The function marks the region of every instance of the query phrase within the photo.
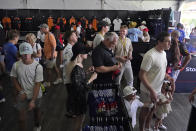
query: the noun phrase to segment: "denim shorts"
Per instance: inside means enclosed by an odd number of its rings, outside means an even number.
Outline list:
[[[46,59],[45,62],[45,64],[46,68],[51,69],[53,69],[56,64],[56,58],[55,58],[51,60],[50,59]]]
[[[15,106],[18,111],[24,110],[28,110],[30,101],[32,100],[28,99],[22,100],[18,97],[20,96],[17,97],[17,102]],[[41,98],[37,98],[39,99],[36,99],[35,104],[35,108],[40,108],[41,104]]]

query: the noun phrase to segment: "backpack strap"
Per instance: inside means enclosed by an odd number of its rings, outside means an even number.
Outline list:
[[[38,53],[38,44],[36,43],[35,42],[36,46],[36,50]]]
[[[35,83],[36,75],[37,67],[41,64],[38,63],[36,66],[35,71],[35,76],[34,81]]]

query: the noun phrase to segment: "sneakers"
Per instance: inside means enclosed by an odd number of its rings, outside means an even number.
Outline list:
[[[55,85],[56,85],[63,82],[64,81],[60,78],[56,79],[53,83]]]
[[[145,131],[153,131],[153,129],[151,128],[145,128]]]
[[[4,103],[6,100],[7,99],[3,98],[0,100],[0,103]]]
[[[41,131],[41,126],[37,127],[34,127],[33,131]]]
[[[167,130],[167,127],[165,125],[161,124],[159,127],[159,129]]]
[[[64,65],[62,64],[61,63],[60,68],[64,68]]]
[[[50,85],[50,82],[44,82],[43,85],[45,87],[50,87],[51,83]]]

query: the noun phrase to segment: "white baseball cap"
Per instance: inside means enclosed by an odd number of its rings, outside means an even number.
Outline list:
[[[20,55],[29,54],[33,54],[33,50],[32,47],[29,43],[25,42],[24,42],[19,45],[19,49]]]
[[[146,25],[146,21],[143,21],[140,23]]]
[[[134,87],[130,86],[126,86],[123,90],[123,92],[124,96],[122,97],[125,97],[131,94],[135,94],[137,91]]]

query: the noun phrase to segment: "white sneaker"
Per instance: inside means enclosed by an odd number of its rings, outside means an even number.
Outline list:
[[[0,103],[4,103],[6,100],[7,99],[3,98],[0,100]]]
[[[167,127],[165,125],[161,124],[159,127],[159,129],[167,130]]]
[[[41,126],[37,127],[34,127],[33,131],[41,131]]]
[[[50,87],[50,82],[44,82],[43,85],[45,87]]]
[[[56,79],[53,83],[55,85],[56,85],[63,82],[64,81],[60,78]]]
[[[63,68],[65,66],[62,64],[61,63],[60,68]]]
[[[145,128],[145,131],[153,131],[153,129],[151,128]]]

